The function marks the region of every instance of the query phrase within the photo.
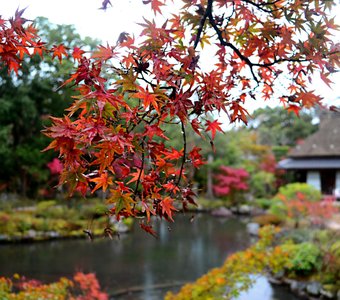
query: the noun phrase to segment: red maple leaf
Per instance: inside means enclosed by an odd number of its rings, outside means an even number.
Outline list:
[[[203,137],[200,132],[199,129],[200,131],[200,123],[197,119],[193,119],[191,122],[191,125],[194,131],[203,138]]]
[[[289,112],[293,112],[297,115],[295,116],[299,116],[299,113],[301,109],[301,107],[298,107],[300,106],[290,104],[287,108],[287,111]]]
[[[165,136],[163,131],[158,125],[154,124],[149,126],[147,124],[145,127],[145,131],[144,135],[147,136],[152,140],[154,135],[161,137],[167,140],[169,140],[169,138]]]
[[[115,54],[114,50],[113,52],[113,47],[112,47],[108,45],[106,47],[102,45],[101,45],[99,46],[98,46],[96,51],[93,52],[92,57],[93,58],[97,58],[104,61],[111,59]]]
[[[172,217],[172,211],[177,211],[177,209],[172,205],[174,201],[175,200],[169,197],[167,197],[162,200],[161,199],[160,205],[162,210],[162,214],[167,218],[165,219],[171,219],[169,220],[174,221]]]
[[[220,126],[223,123],[218,122],[217,120],[211,121],[207,120],[206,123],[206,130],[204,131],[211,131],[212,135],[212,139],[214,139],[216,132],[217,131],[223,132],[223,131]]]
[[[203,149],[196,147],[195,147],[189,152],[188,156],[191,161],[191,162],[195,168],[197,168],[202,165],[204,164],[201,154],[198,152],[202,150]]]
[[[74,47],[72,54],[72,56],[75,60],[80,61],[83,56],[83,54],[86,52],[84,51],[80,48],[78,47]]]
[[[156,238],[158,237],[156,232],[153,229],[151,225],[146,225],[143,223],[141,223],[139,224],[142,229],[148,233],[152,235]]]
[[[173,148],[167,153],[166,154],[165,159],[176,160],[181,159],[179,158],[183,157],[183,152],[184,150],[182,149],[179,151]]]
[[[143,0],[144,5],[145,4],[147,4],[151,3],[151,7],[155,14],[158,12],[160,14],[162,14],[160,7],[165,5],[164,4],[164,3],[158,0]]]
[[[58,57],[58,58],[61,63],[62,59],[62,55],[63,56],[67,57],[68,55],[66,51],[68,49],[62,44],[58,45],[54,45],[51,49],[52,53],[53,51],[52,58],[52,59],[56,57]]]

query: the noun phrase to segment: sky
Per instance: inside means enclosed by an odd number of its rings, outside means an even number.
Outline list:
[[[26,8],[24,15],[27,19],[33,19],[39,16],[47,17],[51,23],[60,24],[73,24],[82,37],[88,36],[99,39],[104,43],[115,44],[121,32],[134,33],[137,37],[142,27],[137,24],[143,22],[143,17],[149,20],[155,18],[153,12],[151,12],[150,5],[144,5],[141,0],[110,0],[113,6],[105,11],[98,9],[101,5],[102,0],[60,0],[56,1],[42,0],[0,0],[0,13],[3,18],[8,18],[14,15],[16,8],[22,9]],[[318,76],[314,79],[313,86],[320,95],[326,99],[325,104],[340,106],[340,72],[332,77],[334,84],[332,90],[320,80]],[[252,110],[257,107],[271,104],[255,102],[248,104],[248,108]],[[340,33],[334,37],[340,43]],[[272,102],[274,106],[279,103]],[[340,23],[339,17],[337,22]]]

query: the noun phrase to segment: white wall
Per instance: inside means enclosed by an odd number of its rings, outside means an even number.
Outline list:
[[[320,172],[316,171],[307,171],[307,178],[306,183],[314,187],[318,190],[321,191],[321,181]]]

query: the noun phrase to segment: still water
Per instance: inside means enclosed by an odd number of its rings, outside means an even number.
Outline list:
[[[221,265],[229,254],[247,247],[251,241],[243,223],[239,220],[215,218],[205,214],[196,214],[193,221],[190,215],[178,215],[174,223],[170,224],[164,221],[156,221],[154,226],[159,235],[157,240],[140,229],[136,223],[133,232],[112,240],[98,238],[93,241],[81,240],[62,240],[28,244],[14,244],[0,245],[0,275],[11,276],[15,273],[47,282],[56,280],[62,276],[71,277],[77,271],[96,273],[102,287],[111,295],[115,295],[113,299],[128,300],[132,299],[147,300],[161,299],[167,290],[177,291],[181,284],[194,280],[212,268]],[[283,288],[272,288],[264,278],[259,278],[254,288],[246,294],[241,295],[240,300],[292,300],[296,299]],[[127,288],[134,292],[126,293]]]

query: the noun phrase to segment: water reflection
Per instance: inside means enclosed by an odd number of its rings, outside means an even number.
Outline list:
[[[249,237],[246,232],[244,224],[237,220],[212,218],[208,215],[196,215],[194,222],[190,222],[191,215],[178,215],[175,223],[170,224],[164,221],[157,221],[154,225],[160,237],[156,239],[140,230],[137,223],[133,233],[121,236],[120,240],[95,239],[92,243],[86,240],[72,240],[47,242],[32,244],[0,245],[0,275],[11,276],[16,273],[45,281],[53,281],[62,276],[71,277],[74,271],[95,272],[102,286],[111,294],[133,287],[135,291],[144,291],[131,294],[122,293],[114,299],[140,299],[146,300],[161,299],[162,295],[174,285],[172,290],[177,291],[180,283],[193,281],[213,267],[220,266],[228,255],[236,251],[243,249],[249,245]],[[243,299],[260,300],[269,300],[272,298],[254,298],[249,296]],[[271,291],[270,285],[265,286],[263,280],[261,290]],[[279,297],[275,299],[294,299],[293,297]]]

